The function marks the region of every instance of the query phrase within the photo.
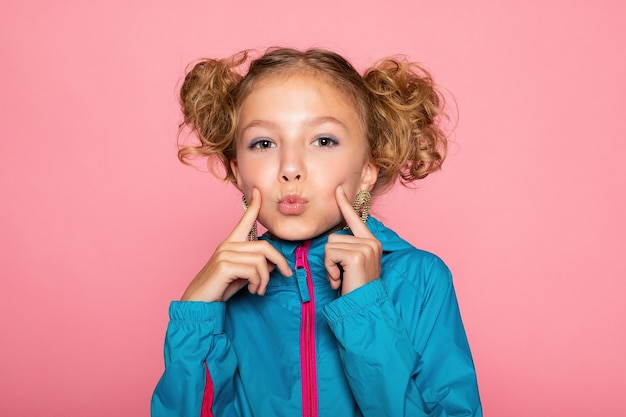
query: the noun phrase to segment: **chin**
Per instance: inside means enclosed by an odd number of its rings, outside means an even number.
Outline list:
[[[315,238],[319,233],[310,232],[286,231],[280,229],[276,232],[269,230],[269,233],[274,237],[282,240],[289,241],[304,241]]]
[[[289,225],[281,225],[277,227],[267,228],[271,235],[279,239],[287,241],[303,241],[312,239],[324,234],[333,229],[332,226],[316,228],[306,227],[298,227],[298,225],[293,224]]]
[[[337,218],[333,217],[332,221],[328,221],[331,216],[326,216],[321,223],[319,218],[314,218],[302,216],[282,216],[275,218],[264,219],[258,218],[259,222],[268,230],[271,235],[279,239],[287,241],[303,241],[312,239],[327,233],[338,228],[343,223],[343,218],[339,216]],[[269,220],[266,225],[263,220]]]

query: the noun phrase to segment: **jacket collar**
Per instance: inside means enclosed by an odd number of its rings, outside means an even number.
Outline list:
[[[385,226],[383,223],[371,216],[367,220],[366,224],[371,232],[382,244],[383,252],[391,252],[404,249],[409,249],[411,245],[398,236],[395,232]],[[303,241],[286,241],[272,237],[270,233],[266,233],[260,238],[266,240],[287,258],[288,261],[293,261],[295,258],[295,251],[297,247],[303,244]],[[328,235],[322,235],[311,240],[309,252],[319,253],[323,254],[323,249],[328,239]],[[340,230],[332,233],[343,234],[352,234],[351,230]]]

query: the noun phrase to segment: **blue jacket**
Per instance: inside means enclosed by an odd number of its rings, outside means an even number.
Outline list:
[[[459,311],[449,270],[436,255],[416,249],[378,221],[370,217],[366,224],[383,246],[381,277],[344,296],[331,288],[327,280],[323,260],[326,236],[303,243],[266,239],[284,255],[296,274],[286,279],[276,269],[272,272],[265,296],[252,295],[243,289],[225,303],[172,302],[165,344],[165,371],[154,392],[151,407],[153,417],[216,415],[220,417],[237,416],[343,416],[436,416],[441,417],[482,416],[474,367]]]

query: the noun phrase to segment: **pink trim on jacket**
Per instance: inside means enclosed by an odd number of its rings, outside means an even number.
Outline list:
[[[302,303],[302,316],[300,342],[303,413],[303,417],[317,417],[318,413],[318,402],[317,387],[316,364],[315,317],[315,310],[313,285],[311,273],[307,258],[310,242],[306,241],[303,245],[296,248],[296,269],[304,268],[306,275],[306,282],[309,296],[309,300],[304,299]]]
[[[213,417],[212,406],[214,395],[214,388],[207,364],[205,363],[206,377],[206,381],[202,403],[200,417]]]

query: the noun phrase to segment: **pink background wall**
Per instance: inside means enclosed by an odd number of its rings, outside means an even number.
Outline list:
[[[0,5],[0,416],[147,416],[150,394],[162,371],[162,346],[169,300],[177,298],[241,214],[237,193],[209,176],[178,164],[175,155],[175,137],[179,117],[176,99],[177,84],[188,61],[204,56],[221,57],[238,50],[279,44],[300,47],[325,46],[345,54],[359,67],[385,55],[402,52],[424,63],[457,98],[460,118],[453,149],[444,170],[415,191],[398,190],[376,203],[378,216],[416,245],[441,255],[453,269],[458,295],[473,351],[486,415],[508,417],[626,415],[626,269],[624,265],[626,222],[626,127],[623,101],[626,91],[625,8],[620,1],[410,1],[388,0],[377,4],[352,1],[101,1],[23,1]]]

